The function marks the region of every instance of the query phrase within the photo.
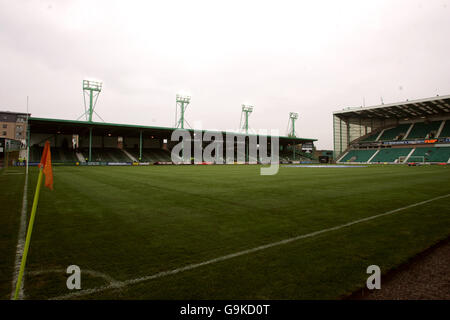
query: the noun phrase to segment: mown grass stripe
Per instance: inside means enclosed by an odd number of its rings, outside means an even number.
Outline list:
[[[20,218],[20,222],[18,234],[18,239],[16,249],[13,278],[12,283],[11,299],[13,299],[15,293],[16,283],[17,283],[24,249],[26,235],[27,219],[27,209],[28,203],[27,199],[28,185],[28,172],[26,172],[25,177],[24,188],[23,193],[21,213]],[[24,289],[25,275],[22,280],[20,289],[19,294],[19,299],[24,299]]]
[[[111,289],[123,288],[127,286],[179,273],[234,258],[286,244],[303,239],[308,238],[349,227],[353,225],[369,221],[422,205],[438,200],[450,197],[450,194],[443,195],[389,211],[376,215],[356,220],[333,227],[286,239],[249,249],[233,253],[195,264],[191,264],[186,266],[167,271],[160,272],[155,274],[127,280],[100,287],[83,290],[65,295],[58,296],[50,299],[51,300],[61,300],[84,296],[100,292]]]

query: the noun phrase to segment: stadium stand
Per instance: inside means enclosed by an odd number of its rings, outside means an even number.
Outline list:
[[[41,160],[42,150],[43,152],[43,147],[36,146],[32,146],[31,148],[30,146],[29,152],[30,162],[38,162]]]
[[[132,160],[121,150],[117,148],[92,148],[92,159],[96,162],[131,162]],[[171,156],[169,151],[155,148],[151,148],[149,149],[143,149],[143,157],[142,161],[149,162],[171,162]],[[75,152],[69,149],[59,148],[52,147],[51,151],[52,155],[52,161],[61,163],[68,162],[79,162]],[[30,158],[31,162],[39,162],[44,147],[34,146],[30,148]],[[139,157],[139,149],[127,149],[136,159]],[[81,152],[84,158],[88,158],[89,151],[85,148],[79,151]]]
[[[141,161],[146,162],[154,163],[155,162],[170,162],[171,160],[171,155],[169,151],[167,150],[160,149],[156,148],[146,148],[142,150],[142,157]],[[137,159],[139,159],[139,149],[126,149],[131,155]]]
[[[424,157],[424,161],[428,161],[430,159],[431,155],[435,153],[435,148],[429,147],[431,148],[424,147],[426,148],[416,148],[412,154],[410,158],[410,161],[412,161],[414,157]]]
[[[54,148],[51,150],[52,160],[52,161],[57,162],[74,162],[78,161],[75,151],[70,149],[60,148]]]
[[[384,162],[395,162],[399,157],[406,156],[411,152],[412,148],[389,148],[385,149],[380,149],[380,150],[376,156],[371,160],[371,163]]]
[[[387,129],[385,130],[379,140],[382,141],[396,140],[400,140],[400,136],[404,136],[408,130],[411,125],[412,124],[401,124],[393,128]]]
[[[427,162],[448,162],[448,161],[450,157],[450,147],[424,147],[420,148],[416,148],[414,152],[411,156],[410,158],[410,162],[414,161],[418,160],[413,158],[416,157],[424,157],[424,161]]]
[[[439,136],[440,137],[450,137],[450,120],[446,120],[445,124]]]
[[[131,162],[132,160],[124,153],[120,149],[116,148],[92,148],[92,160],[96,162]],[[81,152],[85,158],[88,158],[89,154],[88,148],[87,150],[86,148],[81,150]]]
[[[435,136],[440,126],[442,122],[443,121],[434,121],[429,123],[421,122],[415,123],[412,128],[412,129],[408,135],[406,139],[430,138],[430,134],[434,132]]]
[[[345,156],[345,157],[340,160],[340,162],[366,162],[375,154],[376,150],[350,150]]]
[[[433,164],[450,163],[450,95],[441,96],[437,95],[433,97],[398,102],[367,107],[346,107],[341,110],[333,112],[334,150],[334,155],[338,163],[349,162],[364,162],[367,158],[368,150],[378,150],[366,163],[399,163],[422,162]]]
[[[51,153],[52,161],[56,163],[74,162],[78,161],[76,155],[76,153],[72,150],[66,148],[56,147],[52,147],[51,149]],[[33,162],[39,162],[42,154],[43,148],[44,147],[37,146],[33,146],[31,147],[30,148],[30,161]]]
[[[299,151],[297,149],[296,154],[296,159],[301,158],[301,159],[310,160],[315,160],[313,155],[314,154],[305,152]]]
[[[366,142],[371,142],[376,141],[377,138],[380,133],[380,131],[376,131],[369,134],[369,135],[362,139],[360,140]]]
[[[305,152],[298,150],[297,149],[293,152],[292,148],[286,148],[286,150],[284,150],[279,153],[279,157],[281,161],[311,161],[315,160],[313,154]],[[295,151],[295,155],[294,157],[294,153]]]
[[[29,121],[31,129],[30,134],[31,144],[42,146],[48,139],[55,148],[67,146],[71,147],[75,146],[77,151],[74,155],[63,152],[55,155],[62,160],[72,158],[81,165],[85,165],[89,162],[96,162],[95,165],[123,164],[130,165],[135,161],[152,164],[156,162],[172,162],[170,151],[178,142],[171,139],[175,128],[107,123],[87,122],[83,121],[40,118],[29,117]],[[284,150],[293,145],[300,146],[308,145],[303,149],[314,151],[314,139],[310,139],[290,136],[277,136],[280,150]],[[189,135],[194,136],[194,129],[188,129]],[[219,133],[226,137],[229,133],[224,131]],[[300,160],[300,155],[296,153],[295,160]],[[233,133],[233,135],[245,136],[243,133]],[[142,147],[142,159],[139,159],[140,153],[140,147]],[[250,158],[249,161],[256,163],[256,159]],[[292,148],[288,156],[293,157]],[[193,147],[191,153],[192,157],[194,153]],[[237,140],[234,147],[237,148]]]

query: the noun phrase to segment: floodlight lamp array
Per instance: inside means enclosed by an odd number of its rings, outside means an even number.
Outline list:
[[[248,105],[244,105],[243,103],[242,107],[242,111],[245,112],[249,112],[250,114],[253,110],[253,106]]]
[[[298,119],[298,113],[292,112],[291,111],[289,115],[291,119]]]
[[[98,91],[100,92],[102,89],[102,82],[95,81],[89,80],[83,80],[83,90],[87,90]]]
[[[191,98],[191,96],[178,94],[176,96],[176,101],[178,102],[189,103]]]

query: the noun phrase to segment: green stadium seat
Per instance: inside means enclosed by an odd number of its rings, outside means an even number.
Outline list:
[[[145,148],[143,149],[142,150],[142,157],[141,161],[144,162],[148,162],[152,163],[157,162],[170,162],[171,160],[171,156],[170,151],[156,148]],[[139,153],[140,155],[139,149],[126,149],[131,155],[137,159],[139,159]]]
[[[430,133],[433,132],[436,134],[442,122],[443,121],[432,121],[434,122],[427,123],[423,122],[417,123],[416,122],[412,128],[412,129],[407,137],[407,139],[411,139],[428,138]]]
[[[439,136],[440,137],[450,137],[450,120],[446,120],[445,124]]]
[[[381,141],[385,141],[396,140],[399,135],[405,135],[411,125],[412,124],[401,124],[396,127],[388,129],[385,130],[379,140]]]
[[[74,151],[70,149],[58,147],[51,147],[51,154],[52,162],[57,163],[70,163],[78,161],[78,160]],[[41,158],[43,150],[43,147],[37,146],[34,146],[30,147],[30,162],[39,162]]]
[[[351,150],[346,154],[344,158],[339,161],[340,162],[366,162],[375,154],[376,150],[372,149],[373,150]]]
[[[91,160],[94,162],[131,162],[132,160],[121,150],[117,148],[91,148]],[[81,151],[85,159],[87,159],[89,155],[89,149],[85,148],[81,150]]]
[[[384,162],[394,162],[400,157],[404,157],[408,155],[411,152],[412,148],[387,148],[385,149],[380,149],[380,150],[376,156],[371,160],[371,163]]]
[[[380,133],[380,131],[376,131],[369,134],[369,135],[359,141],[363,142],[372,142],[376,141],[376,139]]]
[[[416,148],[414,152],[411,156],[408,162],[412,162],[417,161],[417,162],[421,161],[421,156],[425,162],[446,162],[449,160],[450,156],[450,146],[448,147],[424,147]]]

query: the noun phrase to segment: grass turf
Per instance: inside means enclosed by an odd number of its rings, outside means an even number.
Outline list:
[[[73,264],[80,266],[82,273],[82,289],[88,289],[106,284],[104,279],[88,274],[83,274],[83,270],[94,270],[120,281],[137,278],[181,267],[299,235],[328,228],[450,193],[450,166],[374,166],[352,169],[282,167],[276,176],[259,176],[259,166],[217,166],[81,167],[54,167],[55,191],[42,190],[27,265],[24,294],[30,299],[43,299],[69,293],[65,285],[65,272],[53,273],[45,270],[62,270]],[[365,285],[367,265],[378,264],[383,273],[397,266],[425,248],[450,235],[450,220],[449,197],[387,216],[309,238],[169,276],[81,297],[87,299],[296,299],[340,298]],[[21,169],[9,169],[0,173],[0,256],[0,298],[9,299],[24,180]],[[38,171],[31,168],[28,195],[30,211]]]

